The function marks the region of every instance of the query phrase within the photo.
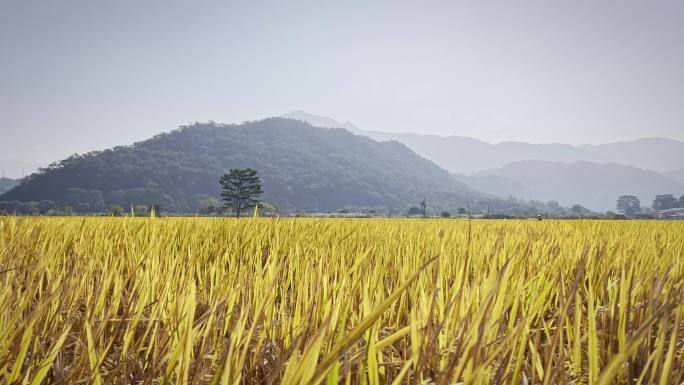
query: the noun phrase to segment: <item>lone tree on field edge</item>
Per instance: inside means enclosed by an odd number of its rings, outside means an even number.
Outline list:
[[[221,196],[225,202],[225,206],[234,209],[238,218],[240,217],[242,211],[254,206],[258,204],[258,198],[263,192],[260,179],[257,175],[257,171],[250,168],[245,169],[230,169],[228,174],[223,175],[220,179],[222,190]]]

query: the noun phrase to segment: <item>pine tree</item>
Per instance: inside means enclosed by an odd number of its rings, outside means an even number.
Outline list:
[[[257,171],[250,168],[245,169],[230,169],[228,174],[223,175],[220,179],[222,187],[222,195],[226,207],[231,207],[239,218],[242,212],[258,204],[258,198],[263,192],[261,182],[257,175]]]

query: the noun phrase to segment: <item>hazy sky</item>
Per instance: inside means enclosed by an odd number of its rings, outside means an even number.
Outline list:
[[[470,136],[493,142],[511,140],[542,142],[596,143],[659,135],[684,141],[684,1],[622,0],[458,1],[326,1],[220,2],[190,1],[0,0],[0,159],[51,161],[72,153],[130,143],[190,122],[211,120],[230,123],[282,114],[297,109],[350,121],[365,129]]]

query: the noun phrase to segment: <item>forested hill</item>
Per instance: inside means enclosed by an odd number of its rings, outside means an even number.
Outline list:
[[[9,190],[19,184],[18,180],[6,178],[2,177],[1,179],[0,177],[0,194],[1,194]]]
[[[92,211],[114,204],[124,207],[141,204],[160,204],[165,210],[193,212],[207,197],[218,197],[220,192],[218,178],[230,168],[255,168],[263,180],[264,200],[290,210],[332,210],[348,207],[404,209],[426,198],[433,209],[462,207],[467,200],[482,198],[480,194],[452,178],[448,173],[397,142],[380,143],[341,129],[318,128],[297,120],[281,118],[269,119],[237,125],[225,125],[213,123],[197,123],[132,145],[68,158],[26,178],[21,184],[0,197],[0,201],[52,201],[78,204]]]

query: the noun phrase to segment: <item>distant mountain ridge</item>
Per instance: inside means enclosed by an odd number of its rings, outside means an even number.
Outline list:
[[[454,173],[469,174],[488,169],[501,167],[510,163],[531,159],[549,161],[571,162],[580,160],[597,161],[602,161],[600,156],[567,144],[533,144],[518,142],[504,142],[497,144],[490,144],[470,137],[423,135],[410,133],[396,134],[391,134],[374,131],[365,131],[361,134],[380,141],[395,140],[403,143],[419,154],[426,157],[442,167]]]
[[[464,136],[445,136],[360,130],[354,125],[357,134],[381,141],[399,141],[420,155],[455,174],[454,178],[476,190],[503,198],[512,197],[542,201],[555,200],[566,206],[578,203],[594,210],[606,211],[615,209],[615,199],[622,194],[632,194],[640,197],[644,206],[650,206],[655,194],[684,193],[684,143],[674,140],[662,138],[646,138],[629,141],[595,145],[573,145],[556,143],[538,144],[511,141],[494,144]],[[340,126],[334,119],[325,118],[328,127]],[[300,110],[296,115],[299,119],[307,119],[309,115]]]
[[[358,133],[362,131],[350,122],[340,122],[328,117],[320,115],[311,114],[301,110],[296,110],[280,116],[284,118],[294,119],[306,122],[316,127],[327,128],[342,128],[354,133]]]
[[[646,138],[628,142],[622,142],[598,145],[585,145],[575,146],[567,144],[550,143],[546,144],[535,144],[519,142],[506,142],[491,144],[467,137],[385,133],[374,131],[363,131],[359,133],[380,141],[395,140],[405,144],[413,150],[451,172],[469,174],[488,169],[501,167],[511,163],[529,160],[564,162],[574,162],[585,161],[603,163],[617,163],[662,172],[684,167],[684,143],[670,139],[658,138]]]
[[[602,211],[615,210],[616,199],[619,195],[626,194],[634,195],[640,198],[643,207],[649,207],[657,194],[673,193],[677,197],[684,194],[684,184],[673,180],[653,171],[615,163],[599,163],[583,161],[570,163],[528,160],[509,164],[503,167],[481,172],[476,176],[456,178],[484,192],[495,193],[492,189],[481,183],[471,182],[486,178],[497,181],[498,195],[513,195],[521,198],[545,201],[556,200],[562,205],[569,206],[578,203],[593,210]]]
[[[684,168],[679,169],[666,172],[664,174],[664,175],[671,179],[683,184],[684,184]]]
[[[670,139],[657,137],[643,138],[632,141],[627,141],[596,145],[582,145],[577,147],[600,156],[603,160],[661,172],[666,172],[680,168],[684,168],[684,143],[682,142]]]
[[[596,145],[573,145],[557,143],[536,144],[510,141],[493,144],[472,138],[460,136],[445,136],[410,133],[392,133],[360,129],[352,124],[356,133],[380,141],[395,140],[406,145],[418,154],[434,162],[443,168],[457,174],[470,174],[494,168],[499,168],[511,163],[529,160],[536,160],[572,163],[582,161],[602,163],[617,163],[660,172],[664,172],[684,168],[684,142],[663,138],[644,138],[636,140]],[[298,110],[292,117],[304,120],[322,118]],[[336,120],[325,117],[326,127],[335,127]],[[340,122],[339,127],[344,128]]]
[[[262,178],[265,192],[263,199],[285,210],[334,210],[348,206],[404,209],[426,198],[433,209],[444,208],[454,209],[465,205],[466,201],[490,198],[453,179],[450,174],[396,141],[380,143],[344,130],[318,128],[295,119],[269,118],[239,125],[227,125],[211,123],[197,124],[166,133],[136,144],[69,158],[25,179],[20,185],[0,196],[0,201],[44,201],[89,203],[83,210],[101,210],[103,206],[114,204],[126,207],[138,204],[160,204],[164,209],[180,212],[196,210],[203,199],[220,196],[218,178],[230,168],[254,167]]]

